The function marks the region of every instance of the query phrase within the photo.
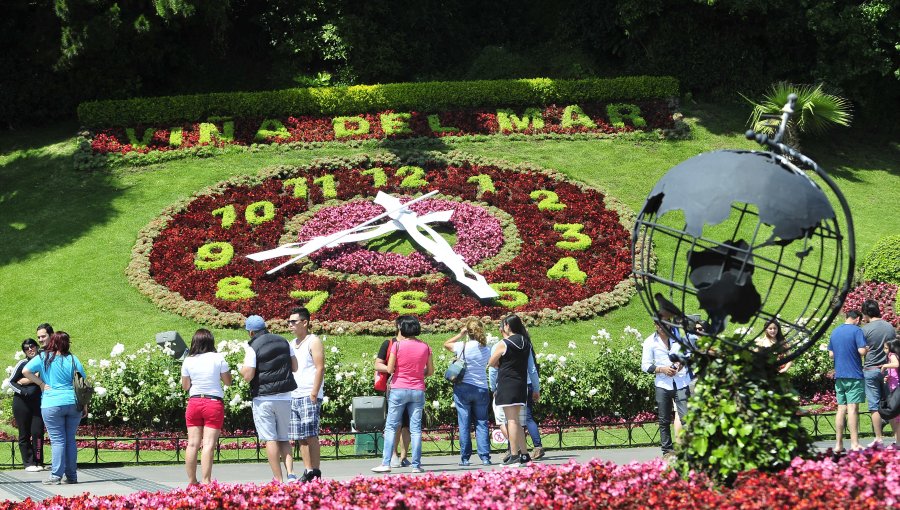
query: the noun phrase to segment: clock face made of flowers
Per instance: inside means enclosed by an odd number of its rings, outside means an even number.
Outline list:
[[[633,292],[629,233],[630,212],[600,192],[547,170],[458,155],[404,160],[391,156],[324,161],[303,168],[282,166],[265,170],[257,176],[236,178],[217,184],[170,208],[141,232],[128,273],[129,279],[160,306],[202,322],[222,327],[239,326],[247,315],[262,314],[279,330],[292,307],[303,304],[314,313],[318,328],[337,333],[391,333],[395,316],[406,313],[418,314],[427,330],[455,330],[466,317],[495,319],[514,311],[534,324],[591,317],[628,301]],[[412,229],[444,248],[437,257],[409,235]],[[276,272],[266,273],[291,259],[302,247],[321,247]],[[387,213],[399,210],[416,220],[403,229]],[[457,282],[460,267],[475,286]],[[367,230],[347,231],[375,218]],[[256,262],[246,256],[263,252],[282,257],[255,256]],[[336,233],[348,234],[336,241]]]

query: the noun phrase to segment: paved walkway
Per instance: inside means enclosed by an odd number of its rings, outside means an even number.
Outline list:
[[[79,468],[78,473],[79,485],[44,486],[40,483],[47,478],[48,472],[30,473],[20,469],[0,471],[0,499],[19,501],[29,497],[37,501],[57,495],[72,496],[87,492],[97,495],[123,495],[144,490],[151,491],[167,491],[188,486],[183,465],[161,466],[93,467]],[[623,464],[634,461],[645,461],[661,456],[658,447],[554,451],[549,449],[541,464],[563,464],[573,460],[583,462],[596,458]],[[213,477],[223,483],[267,483],[273,478],[267,463],[222,463],[214,465]],[[321,468],[325,478],[343,480],[359,476],[386,476],[372,473],[370,469],[380,463],[375,457],[366,459],[330,460],[323,461]],[[462,473],[476,469],[504,469],[498,465],[461,467],[457,465],[460,457],[455,456],[423,456],[423,468],[428,472]],[[411,468],[393,469],[390,476],[410,473]],[[820,442],[815,445],[823,450],[833,445],[833,442]],[[495,461],[500,460],[501,455],[492,455]],[[299,461],[295,466],[303,467]]]

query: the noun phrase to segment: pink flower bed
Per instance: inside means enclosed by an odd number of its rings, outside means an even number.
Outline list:
[[[470,204],[446,200],[428,200],[414,204],[409,208],[421,216],[433,212],[449,210],[454,211],[450,223],[456,232],[457,238],[453,250],[471,266],[498,253],[503,243],[503,234],[500,222],[484,209]],[[370,275],[413,276],[440,271],[438,265],[433,259],[418,252],[407,254],[374,252],[354,243],[320,251],[309,257],[322,267],[337,271]],[[384,212],[383,208],[371,202],[353,202],[348,204],[323,208],[300,229],[297,242],[303,242],[318,236],[326,236],[359,224]]]
[[[461,475],[429,474],[422,476],[358,477],[348,481],[317,481],[307,484],[212,484],[162,493],[140,492],[125,496],[95,496],[88,494],[67,498],[59,496],[40,502],[0,502],[0,509],[61,509],[204,508],[208,509],[285,508],[434,509],[573,508],[636,509],[642,508],[703,509],[832,509],[836,508],[879,509],[896,507],[900,502],[900,450],[871,449],[852,453],[840,459],[795,460],[788,469],[777,473],[748,472],[739,476],[732,488],[716,488],[700,475],[683,480],[661,460],[619,466],[609,462],[595,460],[584,464],[540,465],[518,470],[475,471]]]

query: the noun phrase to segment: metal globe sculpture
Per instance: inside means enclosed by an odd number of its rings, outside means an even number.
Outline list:
[[[786,339],[778,348],[780,361],[785,362],[802,354],[823,334],[837,314],[850,287],[855,259],[855,245],[852,220],[846,200],[834,182],[815,162],[780,141],[797,97],[793,97],[785,107],[780,129],[773,138],[748,131],[748,136],[769,147],[769,152],[724,150],[699,155],[674,166],[654,186],[636,220],[632,241],[633,271],[642,301],[650,313],[672,326],[694,331],[693,322],[703,319],[709,324],[706,333],[746,349],[752,349],[767,320],[775,318],[781,323]],[[835,212],[834,201],[840,205],[840,215]]]

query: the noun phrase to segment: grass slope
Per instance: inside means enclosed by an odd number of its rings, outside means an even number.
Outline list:
[[[33,132],[0,135],[0,348],[0,356],[11,355],[40,322],[47,321],[73,335],[73,350],[84,358],[106,356],[117,341],[131,349],[152,340],[158,331],[177,330],[186,338],[200,325],[172,313],[160,311],[126,281],[124,273],[137,232],[161,212],[163,208],[201,188],[235,175],[252,174],[271,164],[303,164],[319,157],[353,155],[367,150],[341,147],[277,154],[270,152],[233,154],[211,159],[181,160],[150,167],[93,173],[76,172],[71,165],[75,127],[70,125]],[[558,170],[603,189],[638,211],[654,183],[672,166],[699,153],[724,148],[758,148],[741,135],[747,109],[704,104],[685,109],[694,134],[693,140],[670,142],[615,140],[577,141],[510,141],[499,137],[486,142],[440,142],[437,149],[451,149],[518,162],[529,162]],[[896,214],[896,198],[900,189],[900,144],[868,139],[865,130],[853,128],[842,139],[819,143],[804,140],[804,150],[830,171],[847,196],[855,215],[858,254],[862,257],[878,238],[900,231],[900,215]],[[616,336],[629,324],[649,334],[648,318],[638,299],[594,320],[533,329],[537,343],[548,342],[550,352],[563,352],[570,340],[589,346],[589,336],[600,327]],[[331,337],[351,360],[373,353],[381,340],[373,337]],[[214,330],[218,338],[243,338],[245,333],[239,330]],[[444,335],[426,337],[436,347]],[[591,355],[590,349],[578,349],[578,355]]]

